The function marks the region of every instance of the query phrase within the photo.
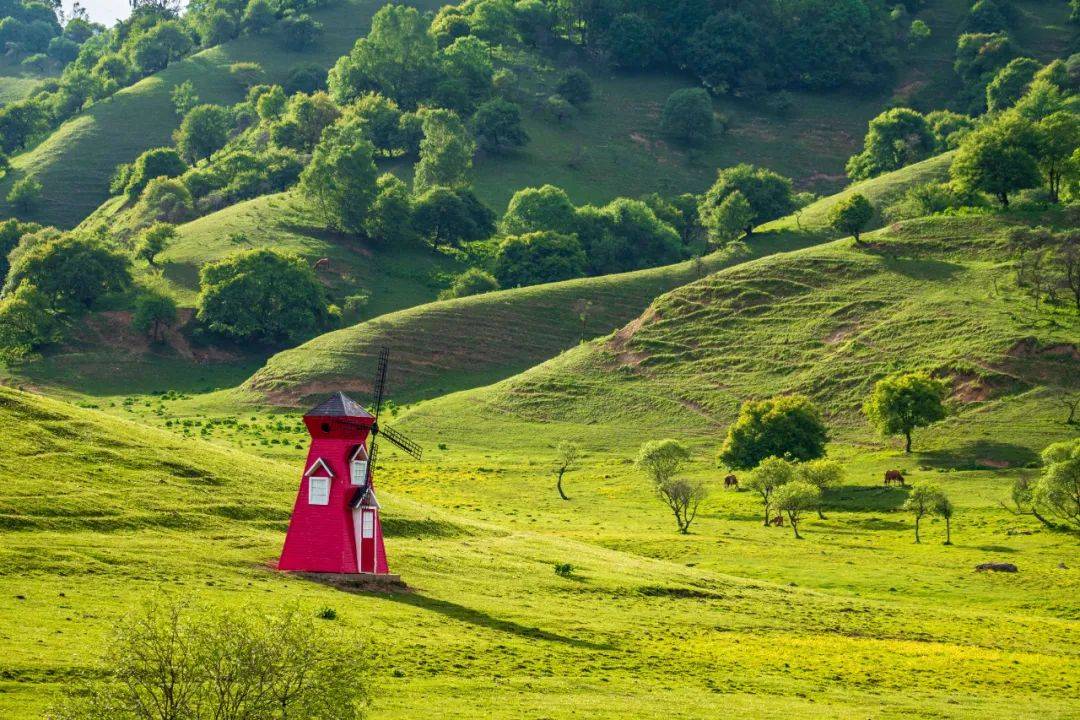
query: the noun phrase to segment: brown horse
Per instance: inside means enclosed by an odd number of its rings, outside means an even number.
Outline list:
[[[330,267],[330,260],[328,257],[324,257],[317,260],[313,265],[313,269],[316,271],[322,270],[325,271],[329,271]]]
[[[771,520],[769,524],[773,526],[780,527],[784,526],[783,514],[778,514]]]
[[[887,486],[896,483],[901,486],[905,486],[905,478],[899,470],[887,470],[884,475],[884,485]]]
[[[730,474],[724,478],[724,487],[729,488],[733,487],[738,488],[739,483],[737,478],[734,474]]]

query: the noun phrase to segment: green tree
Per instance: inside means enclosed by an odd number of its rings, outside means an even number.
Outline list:
[[[741,191],[736,190],[725,197],[709,214],[709,229],[714,241],[729,242],[738,239],[744,235],[748,226],[752,227],[754,220],[754,212],[749,202]]]
[[[902,508],[915,516],[915,542],[920,544],[920,523],[922,518],[934,511],[940,500],[942,494],[936,485],[928,483],[916,483],[912,488]]]
[[[471,121],[471,126],[479,147],[488,152],[499,153],[511,148],[524,146],[529,140],[529,136],[522,127],[522,120],[519,105],[497,98],[486,102],[478,108]]]
[[[582,276],[585,272],[586,258],[579,241],[575,236],[546,231],[506,237],[499,245],[494,258],[494,273],[502,287],[517,287],[558,281]]]
[[[1026,188],[1036,187],[1041,179],[1037,159],[1038,134],[1031,122],[1017,115],[1008,115],[971,133],[962,141],[950,169],[951,177],[961,188],[986,192],[997,198],[1003,207],[1008,207],[1010,194]]]
[[[43,190],[42,184],[33,177],[29,176],[16,181],[6,197],[7,201],[13,206],[17,213],[26,214],[32,213],[39,206]]]
[[[59,325],[50,304],[50,299],[33,285],[23,282],[13,290],[6,291],[0,298],[0,361],[18,361],[26,358],[38,348],[59,339]]]
[[[41,226],[35,223],[24,222],[14,218],[0,222],[0,279],[6,278],[10,267],[9,260],[9,255],[19,244],[23,236],[41,230]]]
[[[295,52],[300,52],[314,45],[318,40],[323,31],[323,26],[306,13],[288,15],[279,22],[282,42],[286,48]]]
[[[339,119],[341,112],[329,96],[323,92],[317,92],[310,95],[298,94],[290,98],[284,112],[279,120],[271,125],[270,134],[275,145],[304,152],[312,151],[322,138],[324,132]],[[342,131],[349,129],[348,124],[341,124]]]
[[[604,39],[604,46],[611,58],[612,63],[618,68],[630,71],[642,70],[652,65],[657,55],[657,42],[651,26],[646,19],[637,14],[627,13],[615,18],[606,32]]]
[[[54,310],[74,311],[88,307],[103,295],[128,289],[131,283],[128,258],[109,249],[96,240],[72,234],[37,241],[14,255],[4,288],[5,293],[12,292],[22,284],[32,286],[48,299],[49,307]]]
[[[935,139],[935,149],[939,152],[956,149],[967,134],[975,128],[975,120],[969,116],[946,110],[928,112],[925,117],[929,128]]]
[[[499,284],[495,277],[482,269],[473,267],[455,277],[450,287],[439,294],[439,299],[450,299],[464,297],[499,290]]]
[[[715,129],[715,120],[712,99],[704,88],[687,88],[674,91],[668,98],[662,111],[661,124],[661,133],[689,145],[704,145],[712,136]]]
[[[819,489],[822,495],[841,484],[843,477],[843,468],[838,462],[822,458],[798,464],[796,471],[799,479]],[[819,517],[825,519],[822,508],[819,503],[817,510]]]
[[[151,180],[157,177],[177,177],[181,175],[189,168],[176,149],[169,147],[161,148],[153,148],[143,152],[131,165],[127,175],[127,181],[123,189],[129,198],[137,198]]]
[[[870,121],[862,152],[851,157],[847,164],[847,173],[852,180],[862,180],[900,168],[928,157],[935,150],[935,140],[924,115],[909,108],[893,108],[882,113]]]
[[[835,203],[829,212],[828,220],[831,227],[840,232],[854,236],[856,243],[860,243],[860,233],[869,223],[873,216],[873,207],[868,199],[860,193],[855,193]]]
[[[557,490],[560,496],[563,500],[567,500],[571,499],[565,494],[563,487],[563,479],[566,472],[575,469],[580,460],[581,453],[580,448],[576,443],[568,441],[562,441],[557,445],[554,469],[557,479]]]
[[[177,307],[175,302],[171,297],[156,293],[147,293],[136,298],[132,322],[133,326],[138,330],[148,335],[153,342],[158,343],[164,339],[164,330],[174,324],[177,319]]]
[[[441,187],[434,187],[427,190],[414,200],[413,213],[413,225],[419,233],[437,247],[444,244],[458,245],[467,242],[485,239],[494,232],[494,218],[492,213],[476,199],[471,192]]]
[[[1038,143],[1038,151],[1037,162],[1046,180],[1051,202],[1059,202],[1064,181],[1071,175],[1075,176],[1078,170],[1074,158],[1080,143],[1080,116],[1073,112],[1057,111],[1037,123]]]
[[[769,526],[771,518],[770,510],[774,504],[774,495],[778,489],[796,479],[795,466],[789,461],[773,455],[765,458],[755,467],[746,483],[747,489],[758,494],[763,504],[764,520],[764,526]]]
[[[187,115],[188,112],[199,104],[199,98],[195,91],[193,83],[189,80],[186,80],[173,87],[170,96],[176,115],[182,118]]]
[[[450,110],[429,110],[424,113],[422,125],[424,137],[420,144],[420,158],[415,168],[414,191],[421,192],[436,186],[455,188],[467,185],[476,147],[475,143],[458,116]]]
[[[1015,104],[1024,94],[1028,86],[1042,66],[1039,62],[1031,58],[1015,58],[999,71],[987,86],[986,91],[986,102],[988,110],[992,112],[1000,111],[1008,108]]]
[[[187,28],[179,20],[169,20],[156,24],[145,32],[135,37],[130,45],[131,60],[144,76],[163,70],[170,62],[180,59],[190,53],[194,46],[194,42]]]
[[[572,68],[563,75],[556,87],[556,93],[572,104],[578,106],[583,105],[591,100],[593,96],[593,84],[588,74],[579,68]]]
[[[1042,452],[1043,472],[1032,488],[1032,502],[1044,517],[1056,519],[1075,530],[1080,528],[1080,438],[1048,445]]]
[[[347,144],[339,144],[328,139],[317,146],[311,160],[300,176],[301,186],[330,224],[342,230],[356,234],[361,233],[378,190],[377,185],[378,172],[374,162],[374,149],[367,140],[355,139]]]
[[[939,492],[937,497],[934,502],[932,509],[934,514],[944,519],[946,523],[946,538],[944,542],[945,545],[951,545],[951,520],[955,512],[955,508],[952,502],[943,492]]]
[[[208,157],[226,144],[232,125],[232,115],[226,107],[205,104],[193,108],[185,116],[174,136],[177,147],[181,154],[192,162]]]
[[[720,219],[716,214],[726,197],[737,190],[748,200],[754,216],[744,229],[747,236],[751,233],[754,226],[786,215],[794,210],[795,206],[791,180],[769,170],[745,163],[718,171],[717,179],[700,201],[699,210],[702,224],[711,235],[719,238]]]
[[[681,443],[672,439],[654,441],[648,441],[641,446],[635,464],[650,480],[654,490],[674,514],[680,534],[687,534],[701,503],[708,494],[701,483],[677,477],[689,461],[691,456],[689,449]]]
[[[260,35],[268,31],[277,20],[275,12],[269,0],[249,0],[243,12],[242,21],[243,28],[246,33],[253,35]]]
[[[265,76],[265,72],[260,64],[255,62],[238,62],[230,64],[229,71],[230,77],[236,82],[244,88],[250,88],[262,82]]]
[[[221,260],[204,265],[200,272],[200,291],[196,302],[197,318],[211,331],[236,340],[274,343],[295,342],[325,327],[329,319],[328,305],[324,290],[310,267],[300,258],[280,254],[270,250],[261,249],[237,253]]]
[[[787,515],[795,537],[801,539],[798,529],[799,524],[805,512],[820,507],[821,492],[819,488],[807,482],[797,479],[782,485],[776,489],[773,501],[776,508]]]
[[[397,246],[412,241],[416,234],[413,222],[413,207],[411,198],[404,182],[392,174],[387,173],[380,176],[376,183],[376,194],[369,213],[364,222],[364,231],[368,239],[386,246]]]
[[[828,432],[819,411],[808,398],[797,394],[756,401],[752,400],[743,403],[736,421],[730,426],[718,457],[726,466],[735,469],[751,469],[770,456],[783,457],[801,461],[813,460],[824,455]]]
[[[149,227],[140,234],[134,248],[135,256],[144,259],[151,266],[156,266],[155,259],[158,254],[165,250],[177,236],[175,226],[170,223],[158,222]]]
[[[944,402],[947,391],[945,384],[921,372],[891,375],[877,382],[863,406],[863,411],[872,426],[885,436],[901,434],[905,437],[905,453],[911,453],[912,433],[917,427],[925,427],[946,417],[947,413]]]
[[[516,192],[511,199],[501,222],[501,231],[508,235],[517,235],[548,230],[564,234],[573,234],[577,228],[574,206],[564,190],[550,184],[537,188],[525,188]]]
[[[577,234],[588,258],[589,271],[598,275],[672,263],[684,257],[685,253],[679,234],[668,224],[660,220],[644,201],[618,198],[602,208],[584,206],[576,211]]]

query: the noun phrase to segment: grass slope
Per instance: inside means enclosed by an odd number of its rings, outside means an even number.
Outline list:
[[[73,227],[108,198],[108,182],[117,165],[132,160],[147,148],[172,144],[171,135],[178,123],[170,97],[173,86],[191,80],[202,103],[233,103],[243,98],[244,89],[229,76],[229,64],[252,61],[261,64],[269,82],[283,82],[291,68],[300,63],[314,63],[328,67],[351,48],[356,39],[366,33],[372,15],[384,3],[373,0],[343,0],[310,12],[325,28],[320,40],[312,49],[301,52],[284,51],[276,37],[243,37],[193,55],[121,91],[64,123],[37,147],[12,159],[14,170],[0,182],[0,197],[6,197],[12,183],[19,178],[31,174],[43,184],[44,192],[40,208],[27,218],[64,228]],[[434,0],[421,0],[413,5],[432,10],[443,4]],[[11,214],[11,207],[0,202],[0,214]]]
[[[265,399],[290,405],[332,387],[366,394],[380,346],[392,347],[395,355],[392,391],[395,398],[404,402],[486,384],[509,377],[578,344],[581,340],[605,334],[634,318],[658,295],[742,259],[720,252],[705,257],[700,261],[596,278],[586,278],[416,306],[329,333],[271,358],[245,385]],[[828,239],[827,214],[834,203],[854,192],[864,193],[878,208],[888,204],[910,186],[947,177],[951,153],[849,187],[839,194],[820,199],[797,215],[767,224],[753,235],[749,244],[755,258],[805,247]],[[220,237],[229,233],[218,221],[206,219]],[[194,244],[205,251],[212,243],[200,241]],[[179,252],[175,247],[166,256],[173,260]]]

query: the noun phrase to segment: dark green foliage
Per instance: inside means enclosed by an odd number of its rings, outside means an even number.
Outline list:
[[[221,106],[205,104],[193,108],[184,118],[174,137],[178,149],[183,156],[193,162],[208,157],[226,144],[232,125],[232,115],[228,109]]]
[[[238,340],[274,343],[297,341],[325,327],[329,319],[328,306],[324,291],[310,267],[300,258],[282,255],[269,250],[253,250],[236,254],[225,259],[204,265],[200,273],[200,292],[196,303],[198,319],[212,332]]]
[[[714,184],[701,199],[699,209],[702,225],[713,235],[717,234],[719,217],[715,214],[729,194],[739,191],[749,203],[752,213],[745,229],[748,235],[756,225],[789,214],[795,207],[792,185],[790,180],[770,170],[746,164],[741,164],[734,167],[720,170]]]
[[[148,335],[153,342],[161,342],[164,336],[164,330],[174,324],[177,319],[177,307],[175,301],[170,297],[156,293],[147,293],[136,298],[132,320],[133,326],[141,332]]]
[[[805,396],[793,395],[758,401],[745,401],[741,407],[738,418],[729,428],[719,455],[720,462],[732,469],[752,469],[767,457],[788,458],[792,460],[805,461],[823,457],[828,436],[827,429],[818,409]]]
[[[997,73],[986,89],[986,101],[987,109],[992,112],[1002,110],[1012,106],[1021,98],[1028,86],[1042,66],[1038,61],[1030,58],[1015,58]]]
[[[146,32],[134,37],[129,47],[130,56],[135,66],[145,75],[153,73],[165,68],[169,63],[185,56],[193,49],[194,43],[190,34],[181,22],[174,20],[168,20],[154,26]]]
[[[985,108],[986,88],[1000,69],[1004,68],[1017,54],[1015,46],[1006,33],[971,33],[962,35],[958,38],[954,69],[964,82],[965,86],[964,100],[969,104],[971,112],[980,112]]]
[[[36,98],[32,98],[7,104],[0,109],[0,151],[10,154],[22,149],[38,136],[49,129],[51,117],[48,108]]]
[[[510,201],[501,223],[501,231],[508,235],[518,235],[546,230],[564,234],[571,234],[577,232],[578,225],[574,206],[563,189],[551,185],[546,185],[539,188],[527,188],[517,191]]]
[[[9,361],[16,361],[24,359],[39,347],[59,339],[59,324],[46,295],[30,284],[23,283],[11,291],[7,291],[0,299],[0,360]]]
[[[1009,23],[1002,5],[996,0],[978,0],[971,6],[966,23],[966,28],[971,32],[990,33],[1007,30]]]
[[[900,168],[929,156],[935,150],[936,142],[924,115],[909,108],[894,108],[884,112],[870,121],[862,152],[851,157],[847,164],[847,173],[852,180],[865,179]]]
[[[658,219],[652,209],[642,201],[620,198],[603,207],[585,206],[577,211],[578,236],[587,256],[589,273],[600,275],[668,264],[684,258],[685,254],[679,234],[670,226]]]
[[[433,91],[433,97],[437,105],[449,108],[463,115],[467,115],[478,105],[490,97],[493,91],[493,81],[494,70],[491,59],[491,46],[473,36],[457,39],[441,53],[439,73],[440,78]]]
[[[396,245],[414,240],[415,234],[412,216],[412,202],[406,184],[395,176],[388,173],[379,177],[376,186],[376,195],[369,214],[364,223],[364,231],[369,240],[384,245]]]
[[[702,145],[710,139],[714,131],[714,113],[712,100],[707,91],[701,88],[689,88],[675,91],[667,99],[662,113],[661,130],[665,135],[690,145]]]
[[[319,142],[324,130],[334,123],[340,116],[340,110],[326,93],[318,92],[311,95],[298,94],[290,97],[285,111],[279,120],[271,125],[270,132],[272,140],[277,146],[307,152],[312,151]]]
[[[242,26],[245,32],[254,35],[262,34],[268,31],[277,20],[275,11],[268,0],[249,0],[244,10],[242,21]]]
[[[572,68],[563,75],[556,88],[556,92],[572,104],[579,106],[585,104],[593,98],[593,85],[589,75],[579,68]]]
[[[869,223],[873,216],[874,209],[869,200],[863,194],[855,193],[836,203],[830,210],[828,220],[831,227],[840,232],[854,236],[856,243],[860,242],[860,233]]]
[[[33,239],[29,247],[21,248],[13,257],[4,287],[4,293],[11,292],[24,283],[34,286],[43,293],[52,309],[72,312],[86,308],[103,295],[126,290],[131,284],[129,262],[126,257],[105,247],[99,241],[71,234],[52,238],[37,238],[29,235],[22,242]]]
[[[414,178],[414,189],[421,191],[435,186],[460,187],[467,185],[476,147],[472,138],[458,116],[450,110],[426,110],[422,117],[423,139],[420,144],[420,158],[416,166]]]
[[[17,246],[24,235],[36,232],[41,229],[40,225],[20,221],[16,219],[9,219],[0,223],[0,278],[6,278],[9,268],[8,256]]]
[[[156,177],[176,177],[183,174],[189,168],[177,151],[169,146],[164,148],[153,148],[144,152],[135,160],[126,176],[126,181],[123,190],[130,198],[137,198],[149,182]]]
[[[315,44],[322,32],[322,25],[316,21],[309,15],[305,13],[294,15],[288,15],[279,22],[279,29],[283,45],[288,49],[297,52],[301,51]]]
[[[464,297],[498,290],[500,286],[495,277],[489,273],[479,268],[471,268],[455,277],[450,287],[440,293],[439,299],[450,299]]]
[[[521,111],[518,105],[496,97],[480,105],[473,117],[470,124],[480,148],[489,152],[497,153],[525,145],[529,141],[529,136],[522,127]]]
[[[657,57],[657,47],[651,24],[641,16],[634,14],[624,14],[617,17],[608,29],[604,39],[604,45],[615,67],[625,70],[640,70],[650,67]]]
[[[494,264],[494,274],[502,287],[524,286],[569,279],[583,275],[587,267],[585,253],[576,237],[547,231],[507,237],[501,242],[496,253]]]
[[[901,434],[906,438],[905,452],[911,452],[911,434],[915,428],[926,426],[944,418],[947,414],[943,403],[947,392],[945,384],[924,373],[910,373],[891,376],[878,381],[864,405],[863,410],[870,423],[885,436]]]
[[[1010,113],[996,121],[969,134],[962,142],[950,170],[951,177],[961,188],[989,193],[998,199],[1003,206],[1008,207],[1010,194],[1022,189],[1035,187],[1040,183],[1038,133],[1033,123],[1018,115]]]
[[[166,221],[172,223],[178,223],[191,219],[194,211],[194,205],[191,193],[181,180],[160,177],[152,180],[148,183],[140,198],[137,207],[148,219]]]
[[[486,239],[494,232],[494,215],[475,196],[471,191],[438,186],[429,189],[414,200],[413,225],[418,232],[436,246],[445,244],[458,245],[465,242]]]
[[[377,170],[374,163],[374,149],[368,141],[358,138],[341,143],[328,139],[317,146],[310,162],[300,177],[302,190],[311,198],[330,224],[340,229],[353,233],[361,233],[364,228],[364,223],[376,194]]]
[[[43,187],[39,181],[32,177],[25,177],[15,182],[5,199],[21,214],[30,214],[39,206]]]
[[[298,93],[310,94],[326,89],[327,77],[327,69],[312,63],[306,63],[292,67],[284,84],[284,89],[289,96]]]

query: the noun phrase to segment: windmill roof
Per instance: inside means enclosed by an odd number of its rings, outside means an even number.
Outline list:
[[[336,392],[320,404],[308,412],[305,416],[328,417],[374,418],[364,407],[341,392]]]

